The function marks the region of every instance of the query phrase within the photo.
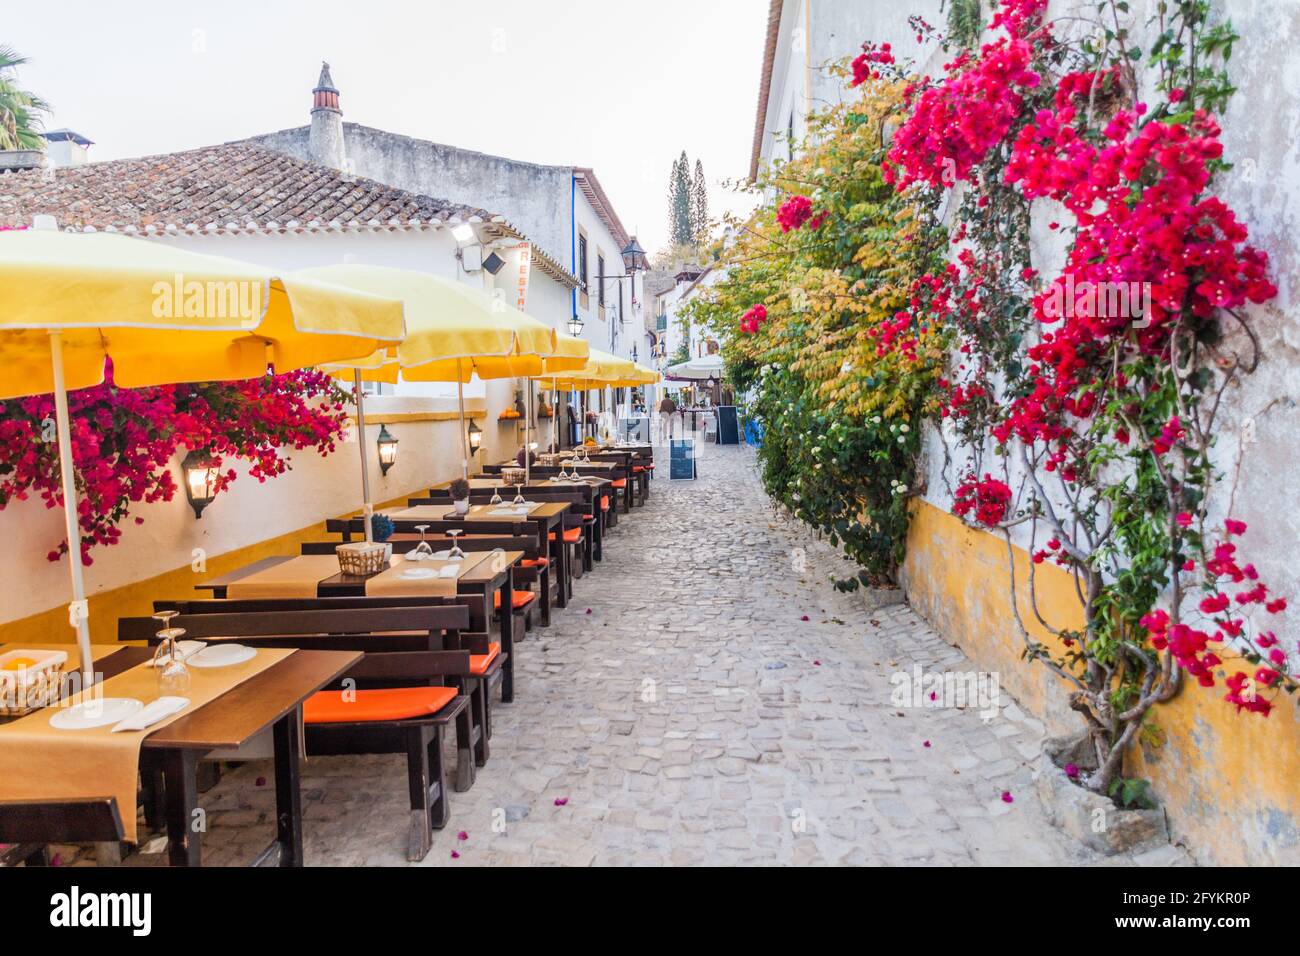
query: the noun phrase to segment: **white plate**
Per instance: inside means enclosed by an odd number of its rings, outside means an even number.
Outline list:
[[[420,579],[426,579],[434,577],[438,574],[438,570],[431,568],[408,568],[401,572],[400,577],[413,580]]]
[[[51,717],[50,723],[53,728],[72,730],[93,728],[117,723],[136,713],[144,707],[143,702],[133,698],[100,698],[83,702],[71,707],[57,710]]]
[[[245,645],[226,643],[221,643],[212,645],[186,659],[187,665],[199,668],[217,668],[235,665],[249,660],[256,656],[256,649]]]

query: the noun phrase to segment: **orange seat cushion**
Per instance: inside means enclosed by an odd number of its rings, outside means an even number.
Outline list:
[[[600,505],[601,509],[605,511],[609,510],[610,504],[610,499],[608,495],[602,495],[600,501]]]
[[[633,465],[632,468],[633,472],[645,472],[645,467],[640,465]]]
[[[591,514],[584,514],[583,517],[584,521],[591,522],[595,520],[595,516]]]
[[[627,478],[622,478],[611,481],[614,488],[621,489],[625,488],[627,485]]]
[[[563,531],[565,543],[577,543],[581,540],[582,532],[582,528],[574,528]],[[552,532],[548,536],[548,540],[555,541],[555,533]]]
[[[512,608],[517,610],[530,604],[537,596],[534,592],[526,590],[514,590],[512,593]],[[494,594],[494,608],[499,611],[501,604],[501,592],[497,590]]]
[[[489,644],[488,654],[482,655],[471,655],[470,660],[470,665],[471,673],[477,675],[485,674],[491,664],[500,655],[501,647],[499,643],[493,642]]]
[[[341,723],[398,720],[435,714],[455,698],[458,691],[453,687],[414,687],[347,691],[319,691],[305,701],[303,707],[304,722],[310,724]]]
[[[535,559],[525,559],[521,560],[520,565],[523,567],[530,567],[545,568],[549,566],[549,558],[537,558]]]

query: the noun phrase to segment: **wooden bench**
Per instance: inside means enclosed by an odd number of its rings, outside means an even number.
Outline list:
[[[108,846],[115,859],[126,833],[117,804],[112,796],[64,800],[0,801],[0,866],[49,866],[48,848],[50,844],[69,843],[94,843]]]
[[[407,859],[421,860],[431,847],[433,829],[442,829],[449,817],[447,783],[442,754],[445,727],[455,721],[457,736],[457,790],[472,787],[475,766],[486,762],[488,754],[485,702],[488,695],[488,674],[475,672],[472,648],[443,648],[446,643],[459,643],[470,612],[463,605],[383,606],[322,606],[332,599],[179,601],[171,626],[185,629],[188,639],[212,640],[233,639],[249,645],[360,650],[365,656],[342,677],[339,688],[323,690],[307,700],[303,707],[306,748],[309,754],[406,753],[411,809]],[[139,639],[158,623],[150,618],[124,618],[119,620],[119,640]],[[485,639],[477,650],[488,655]]]

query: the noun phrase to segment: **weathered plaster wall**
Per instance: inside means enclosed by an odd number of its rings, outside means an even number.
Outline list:
[[[1184,843],[1199,861],[1209,864],[1300,865],[1300,723],[1293,704],[1284,701],[1267,720],[1236,712],[1221,700],[1222,690],[1210,693],[1192,684],[1173,701],[1154,710],[1154,724],[1165,734],[1165,746],[1137,748],[1126,768],[1127,774],[1149,779],[1168,812],[1173,839]],[[1000,685],[1027,710],[1044,720],[1051,734],[1079,733],[1079,717],[1067,708],[1067,686],[1044,667],[1023,661],[1011,600],[1008,548],[998,537],[969,528],[946,511],[918,501],[909,537],[903,581],[910,602],[951,643],[959,647],[984,671],[997,673]],[[1080,618],[1066,616],[1077,604],[1069,577],[1060,569],[1040,564],[1035,580],[1039,604],[1063,624],[1077,626]],[[1033,635],[1059,652],[1055,639],[1035,625],[1027,596],[1028,554],[1013,548],[1020,613]]]

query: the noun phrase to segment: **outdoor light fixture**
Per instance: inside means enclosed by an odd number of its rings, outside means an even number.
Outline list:
[[[489,254],[482,262],[482,268],[494,275],[498,274],[505,265],[506,261],[494,251]]]
[[[193,509],[196,519],[201,518],[202,511],[214,500],[216,484],[219,476],[219,470],[215,461],[206,451],[190,450],[182,462],[187,500]]]
[[[568,322],[568,328],[570,335],[576,338],[581,337],[582,331],[585,323],[576,313]]]
[[[453,238],[460,243],[466,243],[472,241],[475,237],[475,232],[471,224],[463,223],[456,226],[452,229]]]
[[[634,235],[621,252],[626,271],[630,274],[634,274],[643,267],[645,256],[645,251],[639,244]]]
[[[483,431],[477,425],[475,421],[471,419],[467,431],[468,442],[471,455],[476,454],[480,449],[482,442]]]
[[[387,431],[386,426],[381,424],[381,429],[377,439],[378,454],[382,474],[386,475],[390,468],[395,464],[397,452],[398,441]]]

